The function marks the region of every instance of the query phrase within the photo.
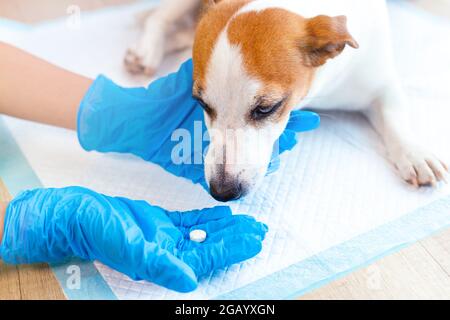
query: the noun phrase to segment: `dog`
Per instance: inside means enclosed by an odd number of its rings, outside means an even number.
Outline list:
[[[427,149],[417,144],[412,127],[408,120],[408,103],[394,65],[387,6],[384,0],[224,0],[220,1],[182,0],[163,0],[161,5],[148,16],[140,42],[128,51],[125,63],[131,72],[154,73],[166,52],[191,46],[194,65],[193,95],[205,109],[205,119],[211,141],[205,160],[205,175],[213,198],[224,202],[238,199],[255,189],[265,174],[272,155],[272,146],[285,128],[292,110],[306,107],[319,110],[347,110],[362,112],[383,140],[388,157],[403,180],[415,186],[434,186],[445,179],[449,167]],[[227,138],[226,130],[240,130],[241,139]],[[232,161],[233,154],[245,153],[245,161]],[[182,22],[182,31],[177,31],[177,22]],[[262,143],[255,143],[256,137],[263,137]],[[165,43],[167,37],[171,43]]]

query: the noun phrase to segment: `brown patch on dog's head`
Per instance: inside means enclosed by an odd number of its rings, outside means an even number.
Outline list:
[[[265,87],[261,95],[269,96],[273,93],[277,96],[287,96],[286,105],[291,107],[299,102],[308,92],[312,84],[316,68],[321,66],[329,60],[338,56],[348,45],[354,48],[359,48],[358,44],[350,34],[347,28],[347,18],[343,16],[332,17],[323,15],[312,18],[305,18],[297,14],[284,9],[274,8],[246,12],[236,15],[239,10],[252,0],[233,0],[223,1],[205,0],[209,8],[201,19],[197,28],[193,54],[194,66],[194,95],[200,96],[204,88],[205,78],[209,61],[214,48],[220,34],[228,24],[227,33],[229,43],[241,49],[246,70],[250,75],[264,83]],[[287,108],[280,118],[285,118],[291,108]]]
[[[212,187],[211,192],[220,201],[235,199],[245,194],[261,181],[265,174],[272,155],[274,144],[286,127],[290,112],[307,94],[312,84],[316,69],[328,60],[337,56],[343,51],[346,45],[358,46],[347,30],[345,17],[332,17],[320,16],[308,19],[284,9],[272,8],[238,13],[251,0],[227,0],[210,6],[203,16],[197,28],[193,54],[194,66],[194,84],[193,93],[204,107],[206,113],[205,120],[210,136],[210,144],[205,159],[205,177]],[[230,130],[237,135],[229,135]]]
[[[319,16],[311,19],[307,19],[284,9],[270,8],[258,12],[252,11],[241,14],[232,20],[228,29],[228,36],[231,44],[241,47],[247,71],[253,76],[263,81],[266,85],[268,90],[272,89],[286,94],[291,93],[291,103],[298,103],[294,101],[305,96],[310,88],[316,68],[324,64],[327,60],[335,57],[341,53],[347,44],[357,49],[358,45],[349,33],[346,26],[346,17],[342,16],[337,17]]]
[[[214,1],[204,0],[206,8],[197,27],[193,50],[194,72],[195,85],[194,86],[194,94],[201,90],[202,85],[204,81],[208,62],[212,53],[213,49],[220,34],[224,29],[228,22],[235,13],[246,4],[250,2],[250,0],[242,0]]]

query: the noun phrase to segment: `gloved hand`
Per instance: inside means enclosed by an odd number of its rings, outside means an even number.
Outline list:
[[[260,252],[263,240],[268,229],[265,225],[248,216],[239,215],[233,216],[228,207],[219,207],[197,211],[185,212],[169,212],[161,208],[150,205],[144,201],[135,201],[123,198],[108,197],[80,187],[71,187],[63,189],[40,189],[23,192],[10,203],[6,210],[4,236],[0,250],[0,257],[7,263],[16,264],[42,262],[62,262],[66,259],[75,256],[85,260],[98,260],[136,280],[147,280],[168,288],[181,292],[188,292],[196,289],[199,278],[207,275],[214,271],[253,257]],[[189,232],[193,229],[200,229],[207,232],[207,240],[201,244],[189,240]]]
[[[130,153],[157,164],[173,174],[187,178],[196,183],[201,183],[204,188],[208,189],[204,176],[203,153],[209,143],[200,138],[207,132],[204,119],[204,113],[198,102],[192,96],[192,81],[193,68],[192,59],[181,66],[178,72],[169,75],[150,84],[148,88],[123,88],[118,86],[104,76],[98,76],[81,103],[78,116],[78,135],[81,146],[88,151]],[[289,123],[279,142],[279,146],[274,153],[273,165],[268,172],[275,171],[279,152],[290,150],[296,145],[297,141],[296,133],[316,129],[320,121],[319,116],[315,113],[303,111],[293,111]],[[192,146],[190,152],[183,154],[181,163],[173,163],[172,158],[174,147],[180,143],[179,137],[173,136],[175,129],[185,129],[177,133],[187,133],[190,140],[188,145]],[[193,160],[200,159],[200,163]]]

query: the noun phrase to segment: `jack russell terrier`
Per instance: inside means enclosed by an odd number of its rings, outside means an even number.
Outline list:
[[[220,201],[236,200],[254,189],[264,176],[271,157],[273,145],[286,126],[292,110],[306,107],[318,110],[348,110],[363,112],[383,140],[389,157],[402,179],[415,186],[435,185],[444,179],[449,167],[432,153],[416,144],[413,129],[407,121],[408,103],[394,66],[387,7],[384,0],[224,0],[220,1],[184,0],[163,0],[160,6],[150,13],[145,22],[145,30],[139,43],[128,51],[125,62],[130,71],[152,73],[159,65],[165,53],[193,44],[194,75],[193,96],[199,100],[205,111],[205,119],[211,141],[205,160],[205,176],[213,196]],[[218,138],[228,130],[241,130],[241,142]],[[245,161],[232,161],[229,152],[231,148],[235,154],[245,150]],[[195,37],[188,35],[198,15],[199,20],[195,27]],[[255,143],[256,136],[263,137],[263,143]],[[173,40],[165,43],[166,37]]]

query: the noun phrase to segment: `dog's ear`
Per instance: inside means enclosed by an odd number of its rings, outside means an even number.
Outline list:
[[[358,44],[350,34],[347,28],[347,18],[344,16],[331,17],[322,15],[306,20],[305,32],[300,41],[300,45],[304,58],[304,64],[313,67],[318,67],[326,63],[326,61],[339,55],[345,48],[348,45],[354,48],[359,48]]]

